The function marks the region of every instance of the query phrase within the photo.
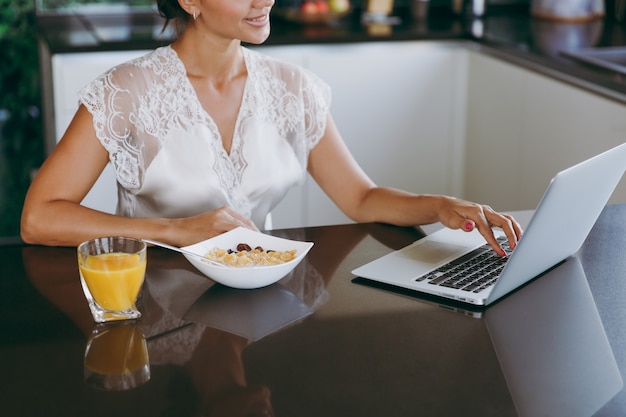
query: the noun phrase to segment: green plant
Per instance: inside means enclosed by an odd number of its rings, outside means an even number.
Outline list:
[[[40,93],[37,35],[35,23],[34,3],[30,0],[0,0],[0,49],[3,54],[3,61],[0,67],[0,236],[15,236],[19,234],[19,221],[24,197],[30,183],[31,172],[42,163],[44,155],[44,145],[42,123],[40,113],[41,91]]]

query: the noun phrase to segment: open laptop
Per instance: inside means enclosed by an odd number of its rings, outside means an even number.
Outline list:
[[[581,247],[623,175],[626,168],[626,142],[558,173],[551,181],[515,250],[507,258],[501,258],[485,244],[484,239],[476,230],[470,233],[444,228],[433,233],[400,250],[391,253],[353,270],[353,275],[373,282],[454,300],[466,304],[477,306],[486,306],[508,294],[576,253]],[[472,262],[475,256],[488,257],[497,264],[485,267],[483,263],[472,265],[473,272],[458,272]],[[497,238],[504,236],[500,230],[495,230]],[[477,278],[478,282],[474,282],[469,278]]]

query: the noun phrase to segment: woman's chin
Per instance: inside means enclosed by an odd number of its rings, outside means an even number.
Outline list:
[[[243,42],[250,44],[259,45],[263,43],[268,39],[269,35],[269,31],[268,29],[267,33],[262,36],[251,36],[247,39],[242,39]]]

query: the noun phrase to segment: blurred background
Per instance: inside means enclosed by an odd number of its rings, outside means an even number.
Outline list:
[[[23,201],[31,180],[47,154],[46,130],[42,107],[42,92],[49,66],[42,66],[40,61],[41,51],[38,44],[37,14],[43,12],[71,12],[73,8],[87,4],[91,7],[118,5],[129,6],[134,9],[155,9],[156,0],[0,0],[0,49],[3,58],[0,65],[0,243],[16,241],[19,234],[19,225]],[[297,4],[301,4],[302,0],[276,0],[275,9],[293,7]],[[460,1],[466,2],[471,0],[429,0],[430,5],[443,5],[447,7]],[[490,4],[506,4],[515,3],[528,4],[529,0],[486,0]],[[350,0],[352,10],[364,9],[365,0]],[[411,0],[394,0],[394,6],[408,8]],[[52,133],[48,127],[48,137]],[[44,68],[41,74],[39,68]]]

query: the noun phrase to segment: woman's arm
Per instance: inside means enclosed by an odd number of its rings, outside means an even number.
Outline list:
[[[252,222],[227,207],[222,208],[193,217],[181,219],[151,218],[132,218],[114,215],[91,209],[80,205],[82,201],[102,172],[108,161],[108,153],[96,138],[91,115],[84,106],[80,107],[62,139],[44,163],[35,178],[27,194],[22,214],[21,229],[22,239],[28,243],[61,246],[75,246],[88,239],[104,236],[122,236],[160,240],[176,245],[182,246],[198,242],[238,226],[243,226],[256,229]]]
[[[521,227],[511,216],[495,212],[490,207],[442,195],[417,195],[396,189],[376,186],[358,165],[344,143],[334,123],[333,118],[329,116],[325,135],[311,152],[309,158],[309,172],[320,186],[347,216],[358,222],[381,222],[399,225],[418,225],[439,222],[450,228],[470,231],[477,228],[491,246],[501,254],[502,249],[494,237],[491,226],[500,227],[506,234],[513,248],[522,233]]]

